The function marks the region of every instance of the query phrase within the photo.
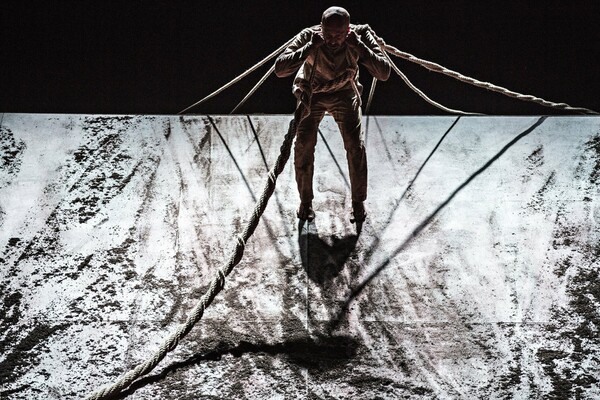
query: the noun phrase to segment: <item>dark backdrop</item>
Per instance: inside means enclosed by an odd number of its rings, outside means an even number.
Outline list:
[[[174,114],[208,94],[253,65],[303,28],[318,23],[322,10],[335,3],[311,1],[182,2],[180,1],[54,1],[41,5],[24,1],[3,1],[0,5],[0,112]],[[582,1],[442,1],[420,0],[379,2],[362,0],[336,2],[349,10],[355,23],[367,23],[389,43],[402,50],[476,78],[549,100],[600,110],[600,78],[597,74],[600,57],[600,1]],[[553,110],[471,87],[402,60],[394,58],[411,80],[432,98],[450,107],[492,114],[558,114]],[[372,108],[373,114],[444,114],[412,93],[395,74],[388,82],[379,83]],[[281,79],[272,76],[239,112],[246,113],[292,113],[294,105],[290,90],[292,77]],[[266,66],[222,94],[190,112],[228,114],[266,70]],[[367,93],[371,79],[363,70],[362,80]]]

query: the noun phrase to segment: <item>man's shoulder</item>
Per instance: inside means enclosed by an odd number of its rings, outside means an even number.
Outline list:
[[[316,25],[309,27],[305,28],[299,32],[296,36],[297,41],[299,39],[303,41],[307,41],[311,39],[313,33],[317,33],[320,32],[320,25]]]
[[[304,28],[301,32],[301,34],[308,34],[317,33],[321,31],[321,28],[320,23],[319,25],[315,25],[310,27]]]

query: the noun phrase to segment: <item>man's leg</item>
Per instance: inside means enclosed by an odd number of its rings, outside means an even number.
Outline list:
[[[318,101],[318,95],[314,95],[311,105],[311,113],[303,120],[299,123],[294,149],[294,160],[296,180],[301,203],[300,207],[297,214],[300,219],[312,221],[314,214],[312,207],[313,192],[312,183],[314,172],[314,153],[317,140],[317,132],[319,124],[324,115],[324,110]]]
[[[363,203],[366,199],[367,195],[367,162],[366,149],[364,143],[364,133],[362,129],[362,115],[359,103],[357,100],[353,91],[344,91],[336,94],[335,102],[331,108],[331,112],[341,132],[346,152],[347,159],[350,178],[353,208],[352,222],[362,222],[366,218],[366,214]]]

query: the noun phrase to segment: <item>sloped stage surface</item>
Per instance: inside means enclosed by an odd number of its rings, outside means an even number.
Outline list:
[[[298,201],[291,161],[280,177],[275,193],[241,261],[202,320],[153,372],[130,387],[121,397],[140,399],[228,398],[232,399],[479,398],[600,398],[600,347],[597,333],[600,325],[599,233],[600,209],[600,117],[452,117],[365,117],[370,179],[367,220],[360,233],[348,219],[350,200],[346,160],[340,136],[330,116],[322,122],[315,164],[316,220],[300,226],[294,214]],[[72,399],[84,397],[146,359],[187,316],[230,253],[277,156],[290,116],[112,116],[3,114],[1,123],[0,218],[1,271],[0,290],[0,397],[8,399]]]

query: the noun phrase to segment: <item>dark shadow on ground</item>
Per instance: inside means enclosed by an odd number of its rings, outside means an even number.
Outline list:
[[[369,261],[374,252],[378,249],[380,242],[380,238],[382,237],[383,233],[391,223],[395,213],[406,196],[409,191],[411,191],[414,183],[431,158],[437,151],[441,144],[456,125],[461,118],[459,115],[441,137],[426,159],[421,165],[414,176],[409,182],[401,197],[396,201],[384,225],[384,228],[381,232],[373,234],[375,238],[372,246],[367,251],[365,257],[365,264]],[[380,126],[376,118],[374,118],[379,133],[383,140],[385,139],[382,128]],[[388,153],[387,144],[385,146]]]
[[[261,142],[259,138],[258,131],[249,115],[246,115],[249,126],[252,131],[258,148],[265,167],[265,175],[268,174],[271,168],[268,164]],[[276,202],[278,211],[282,219],[285,221],[286,217],[286,207],[284,207],[279,198],[278,192],[275,189],[273,196]],[[283,226],[289,244],[292,245],[293,241],[291,230],[286,223]],[[277,236],[268,225],[269,233],[271,239],[276,239]],[[291,207],[288,204],[287,207]]]
[[[262,342],[256,343],[241,341],[237,344],[225,342],[219,342],[211,351],[194,355],[186,360],[169,365],[158,374],[147,376],[134,382],[128,389],[110,399],[123,399],[133,394],[138,390],[150,384],[162,381],[170,374],[180,370],[189,368],[207,361],[219,361],[224,355],[231,355],[235,357],[240,357],[245,354],[265,354],[273,356],[283,356],[290,362],[308,370],[322,371],[341,366],[349,362],[357,353],[359,342],[355,339],[348,336],[337,335],[333,336],[326,336],[312,337],[306,336],[292,339],[279,343],[271,344]]]
[[[347,299],[331,322],[330,328],[332,332],[339,326],[347,312],[351,304],[374,279],[390,264],[392,260],[408,247],[412,242],[454,198],[460,192],[466,187],[478,176],[486,170],[508,150],[520,140],[535,130],[538,126],[542,124],[547,117],[543,116],[528,128],[519,134],[508,143],[495,155],[469,177],[456,189],[432,212],[413,230],[412,235],[408,238],[398,247],[382,262],[376,267],[370,275],[352,289],[350,294]]]
[[[343,170],[342,169],[340,164],[333,152],[326,139],[321,130],[322,129],[318,129],[318,132],[329,153],[333,160],[336,165],[338,171],[344,182],[346,187],[350,190],[350,184]]]
[[[257,200],[257,198],[243,171],[239,165],[234,155],[228,145],[224,137],[221,133],[217,126],[217,125],[211,116],[207,116],[207,117],[213,128],[220,138],[222,143],[230,156],[230,157],[239,173],[253,200],[255,203]]]
[[[145,386],[165,379],[168,374],[206,361],[220,360],[223,355],[230,354],[237,357],[250,353],[262,353],[275,356],[283,355],[291,362],[301,367],[309,369],[325,370],[345,364],[355,356],[360,345],[357,340],[348,336],[325,334],[315,338],[306,336],[274,344],[261,342],[253,343],[242,341],[237,345],[221,342],[212,351],[195,355],[184,361],[172,364],[158,374],[145,377],[135,382],[125,391],[117,395],[114,399],[123,399]],[[358,239],[358,235],[350,235],[339,238],[333,236],[325,240],[320,238],[316,229],[307,229],[306,233],[301,232],[304,223],[300,222],[298,228],[302,262],[310,279],[321,285],[340,273],[347,260],[354,250]],[[348,298],[324,330],[331,333],[340,325],[351,304],[374,279],[390,264],[392,260],[406,248],[454,198],[462,190],[520,140],[535,130],[547,117],[541,117],[531,126],[519,134],[466,180],[414,229],[411,236],[390,254],[388,258],[378,265],[369,276],[353,288]]]
[[[358,239],[358,234],[352,234],[340,237],[333,235],[327,238],[321,238],[313,224],[310,224],[311,229],[304,233],[300,226],[298,230],[299,234],[298,239],[302,264],[310,280],[321,286],[323,286],[339,275],[356,246]]]

